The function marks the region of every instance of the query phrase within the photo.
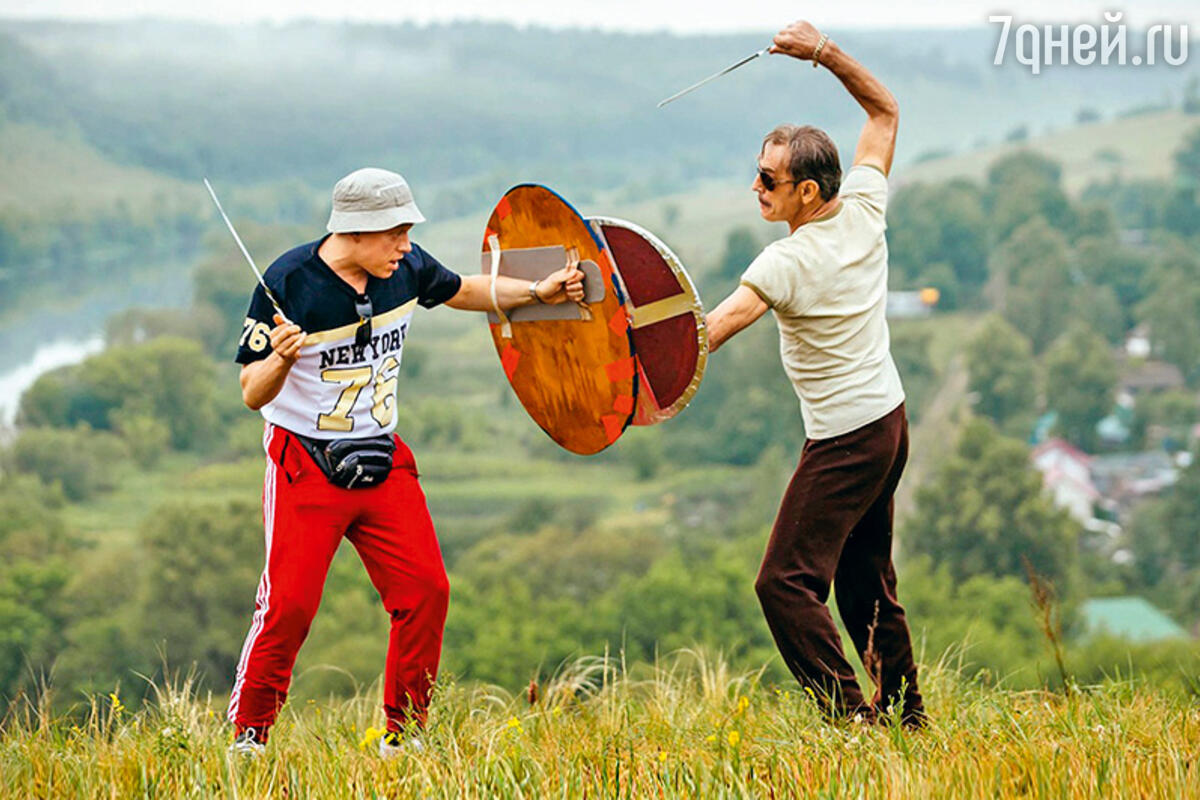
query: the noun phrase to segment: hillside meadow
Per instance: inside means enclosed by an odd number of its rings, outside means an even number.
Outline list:
[[[195,693],[187,678],[154,687],[154,700],[135,713],[124,707],[118,692],[94,698],[69,715],[56,716],[36,702],[17,707],[8,718],[0,744],[6,796],[98,798],[271,797],[425,798],[661,797],[920,798],[1182,798],[1200,794],[1200,707],[1191,699],[1118,679],[1093,687],[1075,687],[1068,694],[983,688],[963,679],[950,658],[925,666],[924,679],[933,722],[924,730],[908,731],[890,718],[878,725],[823,722],[804,696],[761,680],[761,672],[736,673],[717,655],[684,650],[628,671],[618,658],[584,658],[569,664],[550,679],[516,695],[488,685],[442,685],[420,744],[388,761],[378,755],[377,685],[347,700],[287,706],[264,754],[252,759],[227,753],[229,736],[220,699]]]

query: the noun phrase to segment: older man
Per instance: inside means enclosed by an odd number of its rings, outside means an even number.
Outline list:
[[[329,565],[343,537],[356,548],[391,620],[391,629],[384,676],[384,702],[388,732],[379,742],[385,756],[398,752],[404,733],[422,725],[438,665],[448,596],[447,578],[411,451],[394,433],[401,352],[416,306],[484,310],[493,308],[490,279],[482,275],[459,277],[409,238],[413,225],[424,221],[406,181],[396,173],[369,167],[350,174],[335,185],[327,235],[282,254],[270,267],[253,295],[237,354],[244,403],[265,417],[266,474],[263,493],[266,557],[252,622],[239,663],[228,714],[236,728],[235,751],[250,754],[261,751],[288,690],[294,661],[317,609]],[[494,296],[503,310],[534,303],[557,303],[583,299],[582,272],[566,267],[537,282],[498,277]]]
[[[802,20],[778,33],[770,50],[829,69],[868,114],[851,167],[843,180],[837,148],[827,134],[811,126],[782,125],[765,136],[753,185],[764,220],[787,222],[791,234],[769,245],[746,270],[739,287],[707,317],[712,350],[772,309],[777,320],[783,364],[799,398],[808,439],[777,516],[755,587],[771,630],[789,670],[818,698],[827,714],[871,720],[892,705],[907,725],[920,725],[925,718],[905,613],[898,601],[891,555],[893,496],[906,461],[908,444],[903,387],[891,356],[885,313],[887,283],[886,202],[898,122],[898,105],[888,90],[861,65],[810,24]],[[845,626],[878,692],[866,701],[841,646],[840,637],[826,604],[832,583]]]

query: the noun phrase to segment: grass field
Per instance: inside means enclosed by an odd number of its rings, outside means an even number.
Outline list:
[[[384,762],[376,753],[381,722],[377,687],[347,701],[286,706],[265,754],[252,760],[227,753],[231,735],[218,699],[193,695],[186,680],[156,690],[157,700],[136,712],[123,707],[118,694],[96,697],[74,715],[55,718],[31,703],[8,717],[0,735],[0,762],[5,796],[98,798],[267,797],[437,798],[452,797],[1127,798],[1200,797],[1200,705],[1190,699],[1119,681],[1063,694],[1007,691],[970,685],[947,661],[925,667],[922,680],[933,723],[921,732],[906,731],[892,720],[876,726],[823,722],[810,701],[792,687],[763,684],[758,673],[733,674],[718,657],[685,651],[665,658],[659,665],[624,670],[618,660],[581,659],[538,688],[536,701],[487,686],[443,685],[435,700],[423,748]]]

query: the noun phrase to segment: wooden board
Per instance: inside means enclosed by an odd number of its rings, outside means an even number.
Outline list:
[[[589,221],[604,241],[626,293],[627,309],[631,319],[631,334],[639,370],[639,394],[633,425],[652,425],[674,416],[688,404],[700,385],[706,364],[708,349],[704,311],[697,292],[681,262],[661,240],[633,223],[613,218],[594,217]]]
[[[599,452],[614,442],[630,422],[636,410],[639,380],[623,293],[608,252],[587,223],[565,200],[543,185],[523,184],[511,188],[495,207],[489,219],[482,246],[483,253],[491,254],[490,238],[497,237],[501,254],[506,249],[549,247],[577,248],[580,260],[596,262],[607,290],[601,302],[586,305],[592,319],[511,321],[511,338],[505,338],[502,324],[489,323],[493,341],[510,384],[529,415],[555,441],[569,451],[583,455]]]

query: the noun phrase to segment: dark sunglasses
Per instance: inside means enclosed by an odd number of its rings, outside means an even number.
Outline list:
[[[365,348],[370,342],[372,335],[372,326],[373,304],[367,295],[363,294],[355,297],[355,311],[359,318],[359,325],[355,333],[355,346],[361,349]]]
[[[766,172],[760,167],[756,166],[758,179],[766,191],[772,191],[776,188],[778,184],[797,184],[804,181],[803,179],[797,180],[778,180],[773,176]]]

